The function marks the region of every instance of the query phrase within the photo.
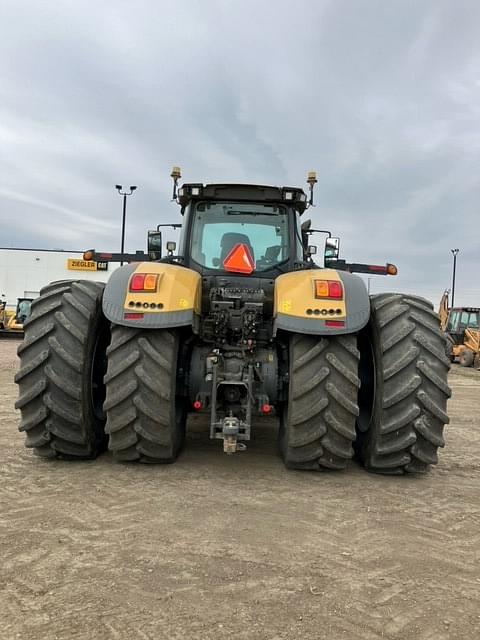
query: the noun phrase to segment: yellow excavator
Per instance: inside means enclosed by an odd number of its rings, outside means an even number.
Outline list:
[[[449,308],[448,289],[442,296],[439,307],[439,314],[441,327],[444,332],[447,339],[447,354],[452,362],[459,362],[463,367],[468,367],[472,366],[477,369],[480,369],[480,307],[459,307]]]

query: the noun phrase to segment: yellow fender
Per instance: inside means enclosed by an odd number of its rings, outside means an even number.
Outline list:
[[[274,333],[280,329],[298,333],[322,335],[354,333],[358,331],[366,325],[370,316],[370,301],[363,279],[350,273],[331,269],[312,269],[288,273],[280,276],[275,280],[274,309]],[[323,297],[319,295],[325,287],[324,283],[336,283],[341,286],[342,296],[336,298],[327,295]],[[334,292],[338,292],[338,287],[334,285]]]
[[[201,278],[198,273],[184,267],[166,263],[142,262],[127,265],[116,270],[110,278],[105,288],[103,299],[103,313],[114,324],[142,328],[164,328],[194,325],[196,317],[200,316],[201,296]],[[149,288],[145,290],[136,289],[143,276],[149,276],[146,282]]]

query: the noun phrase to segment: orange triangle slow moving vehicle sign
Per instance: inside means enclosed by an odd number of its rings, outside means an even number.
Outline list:
[[[253,272],[255,268],[255,264],[248,246],[242,243],[238,243],[231,250],[224,260],[223,265],[225,270],[229,272],[234,272],[246,274],[249,274]]]

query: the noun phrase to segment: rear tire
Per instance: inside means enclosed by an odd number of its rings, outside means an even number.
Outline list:
[[[104,284],[90,281],[59,281],[42,288],[39,297],[32,302],[32,312],[24,326],[24,339],[18,349],[20,368],[14,379],[19,386],[19,397],[15,405],[21,412],[20,430],[26,433],[26,446],[32,448],[39,457],[56,457],[86,459],[95,457],[107,447],[104,431],[105,418],[102,407],[104,398],[103,376],[106,363],[105,355],[110,336],[108,323],[103,315],[101,306]]]
[[[108,366],[105,378],[106,388],[106,398],[104,406],[107,416],[106,431],[109,435],[109,447],[118,461],[138,461],[148,463],[169,463],[175,460],[184,443],[186,419],[186,405],[184,399],[177,396],[177,362],[179,346],[178,332],[166,330],[145,330],[113,325],[111,345],[108,350]]]
[[[358,371],[359,354],[356,344],[357,335],[346,335],[329,338],[297,334],[291,334],[289,349],[289,387],[288,402],[281,416],[280,443],[283,460],[288,468],[318,470],[322,468],[344,469],[353,454],[352,442],[355,438],[355,421],[358,414],[357,396],[359,384]]]
[[[449,421],[446,411],[447,400],[451,395],[447,380],[450,363],[445,354],[445,339],[440,330],[438,317],[430,303],[422,298],[398,294],[381,294],[371,298],[372,313],[369,323],[359,336],[359,345],[361,354],[360,367],[362,384],[359,397],[360,415],[357,424],[358,431],[357,448],[361,461],[367,470],[380,473],[393,474],[427,472],[429,466],[438,462],[437,449],[444,446],[443,428]]]
[[[474,354],[470,349],[466,348],[464,349],[463,349],[459,356],[459,362],[462,367],[470,367],[473,365],[474,361]]]
[[[451,363],[455,363],[455,356],[453,353],[454,344],[448,334],[444,334],[445,338],[445,352],[447,357]]]

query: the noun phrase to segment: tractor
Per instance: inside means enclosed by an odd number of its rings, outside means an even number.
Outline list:
[[[422,473],[438,461],[436,450],[444,445],[443,429],[448,420],[446,405],[450,393],[447,378],[450,363],[445,354],[445,340],[430,302],[417,296],[394,293],[369,296],[363,280],[355,273],[396,275],[396,266],[351,263],[339,258],[339,240],[328,233],[322,267],[314,262],[317,246],[309,242],[316,231],[302,216],[313,203],[314,171],[308,175],[309,193],[300,188],[239,184],[178,183],[180,170],[173,168],[173,197],[180,207],[181,227],[179,242],[166,242],[167,255],[162,255],[161,225],[148,234],[147,253],[115,254],[87,251],[83,258],[127,262],[113,272],[107,284],[79,280],[53,282],[43,288],[24,327],[25,337],[18,350],[21,365],[15,379],[19,386],[20,430],[26,434],[26,446],[42,457],[70,459],[93,458],[108,447],[118,462],[172,463],[184,446],[188,413],[204,414],[211,439],[220,440],[227,455],[245,449],[261,416],[277,418],[280,455],[289,470],[344,469],[355,453],[367,470],[387,474]]]

